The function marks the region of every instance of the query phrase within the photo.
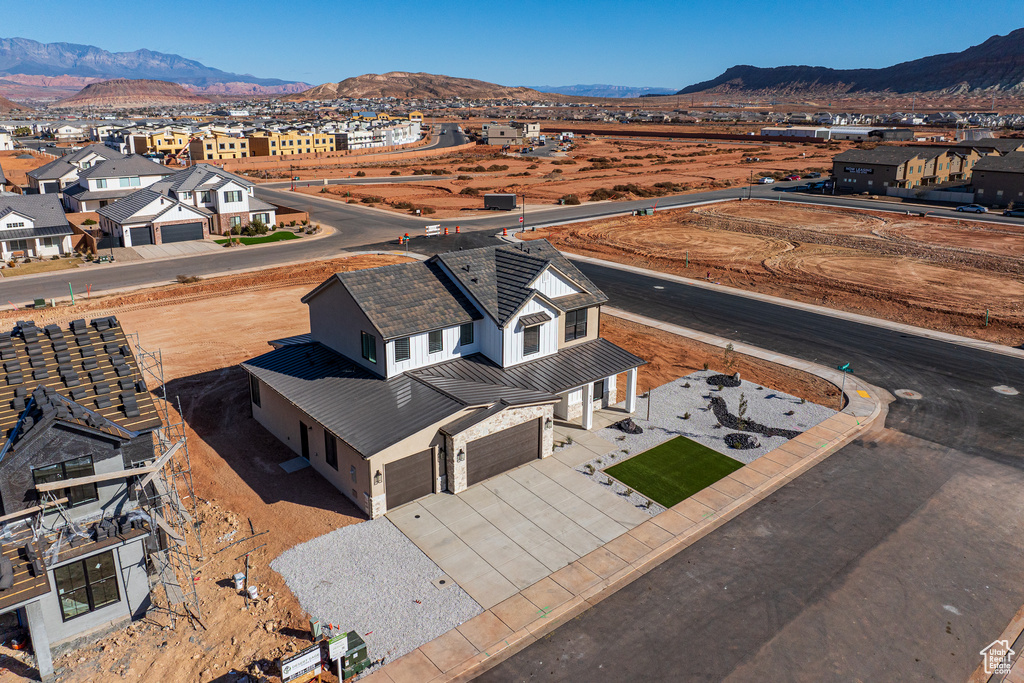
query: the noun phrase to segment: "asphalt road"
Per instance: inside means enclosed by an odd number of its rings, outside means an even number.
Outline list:
[[[689,681],[964,680],[980,662],[977,652],[999,634],[1024,600],[1024,572],[1018,559],[1024,547],[1024,432],[1024,396],[1007,397],[991,390],[1001,383],[1024,390],[1024,361],[797,310],[577,262],[580,269],[610,296],[613,306],[828,365],[850,362],[858,376],[890,390],[910,388],[923,394],[921,401],[895,400],[881,440],[861,439],[629,586],[477,679],[483,681]]]

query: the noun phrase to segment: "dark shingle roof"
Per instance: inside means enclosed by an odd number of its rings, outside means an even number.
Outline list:
[[[40,329],[29,323],[19,323],[14,332],[0,333],[0,439],[6,440],[25,408],[33,390],[41,386],[77,403],[123,429],[134,432],[145,432],[159,427],[162,423],[150,393],[144,383],[135,357],[123,331],[115,318],[101,318],[87,325],[84,320],[73,322],[71,328],[61,328],[55,325]],[[128,409],[133,404],[138,412]]]
[[[930,159],[939,155],[943,152],[944,148],[939,149],[919,147],[880,146],[873,149],[851,149],[837,155],[833,158],[833,162],[848,163],[862,163],[888,165],[897,165],[905,163],[916,157],[924,159]]]
[[[974,172],[983,171],[990,171],[1016,173],[1024,173],[1024,152],[1009,152],[1001,156],[988,155],[980,158],[973,168]]]
[[[535,292],[527,286],[546,268],[552,266],[578,285],[583,291],[572,296],[572,306],[565,306],[564,310],[582,306],[603,304],[608,298],[572,264],[545,240],[536,240],[514,246],[499,246],[444,253],[432,258],[441,262],[480,305],[502,327]],[[550,300],[561,308],[562,298]]]
[[[963,147],[968,147],[980,149],[992,149],[998,151],[1003,154],[1020,150],[1024,145],[1024,139],[1016,138],[987,138],[979,140],[966,140],[956,143],[956,146]]]
[[[53,180],[62,178],[71,173],[77,173],[79,169],[68,162],[64,158],[60,158],[34,169],[28,171],[26,175],[39,180]]]
[[[336,282],[343,284],[356,302],[385,340],[397,338],[471,322],[481,317],[472,304],[436,263],[428,261],[400,264],[336,274],[302,298],[303,303],[307,303],[324,288]]]
[[[67,231],[61,234],[72,234],[65,213],[57,196],[53,194],[41,194],[37,195],[8,195],[0,196],[0,217],[11,211],[30,217],[34,222],[36,228],[62,228]],[[10,232],[4,232],[5,237]]]
[[[461,403],[404,374],[389,380],[381,379],[332,350],[318,343],[303,345],[288,345],[243,363],[245,369],[364,456],[368,457],[429,426],[456,414],[464,408]]]
[[[410,371],[406,373],[427,380],[437,377],[522,388],[533,391],[557,394],[625,371],[642,365],[647,362],[602,338],[560,350],[557,354],[503,369],[481,353]]]
[[[163,195],[148,188],[143,188],[114,203],[98,208],[97,213],[119,223],[129,219],[146,206]],[[164,198],[168,201],[174,200]]]
[[[252,182],[213,165],[200,163],[193,166],[176,172],[158,181],[154,186],[161,191],[171,190],[177,192],[193,191],[213,179],[218,180],[209,187],[221,186],[226,181],[233,181],[245,187],[253,186]]]
[[[80,172],[79,179],[83,180],[89,178],[113,178],[129,176],[171,175],[172,171],[166,167],[156,163],[140,155],[130,155],[123,158],[104,161]]]

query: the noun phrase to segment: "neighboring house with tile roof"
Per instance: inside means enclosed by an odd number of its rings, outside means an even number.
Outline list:
[[[26,174],[29,182],[29,193],[61,193],[65,188],[76,185],[79,173],[103,161],[121,158],[125,156],[116,150],[101,144],[93,144],[63,156],[49,163],[30,171]]]
[[[30,195],[6,194],[0,196],[0,259],[5,262],[17,257],[31,257],[35,258],[69,254],[73,252],[71,235],[73,234],[57,195]]]
[[[78,320],[65,327],[50,325],[42,329],[27,321],[0,333],[0,566],[14,575],[9,585],[0,580],[0,614],[17,612],[20,622],[28,627],[41,680],[53,679],[51,648],[89,643],[121,625],[144,617],[150,607],[147,555],[165,546],[167,536],[157,532],[154,520],[141,506],[159,495],[157,484],[141,482],[157,456],[153,432],[164,425],[124,331],[113,317],[91,321]]]
[[[255,197],[255,183],[210,164],[199,163],[168,176],[155,185],[154,189],[183,202],[208,211],[212,214],[209,232],[219,234],[228,234],[233,227],[243,227],[258,219],[268,226],[277,222],[277,207]]]
[[[150,187],[135,191],[130,195],[98,209],[99,225],[104,233],[113,237],[123,247],[161,244],[204,239],[209,236],[209,227],[212,214],[206,209],[193,206],[164,194]]]
[[[552,452],[552,420],[577,420],[589,430],[595,408],[611,406],[623,397],[627,413],[635,410],[637,369],[644,361],[598,336],[600,307],[608,298],[548,242],[541,241],[451,252],[418,262],[336,274],[301,299],[310,307],[310,334],[270,342],[275,350],[241,364],[250,376],[250,399],[254,418],[302,457],[372,518],[429,493],[448,490],[455,492]]]
[[[173,170],[139,155],[131,154],[120,158],[101,161],[79,172],[77,183],[64,191],[64,202],[68,211],[75,212],[95,211],[124,197],[138,190],[152,185],[164,177],[173,173]]]

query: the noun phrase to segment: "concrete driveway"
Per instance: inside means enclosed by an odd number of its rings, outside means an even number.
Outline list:
[[[437,493],[388,513],[388,518],[452,579],[486,610],[650,519],[649,515],[607,488],[572,470],[576,464],[614,449],[612,444],[582,430],[576,444],[545,459],[538,460],[474,486],[459,494]]]

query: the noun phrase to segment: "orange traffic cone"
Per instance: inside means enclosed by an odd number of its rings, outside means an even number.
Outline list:
[[[459,234],[460,232],[460,226],[457,225],[456,228],[456,234]]]
[[[502,236],[507,236],[507,228],[503,228]]]

